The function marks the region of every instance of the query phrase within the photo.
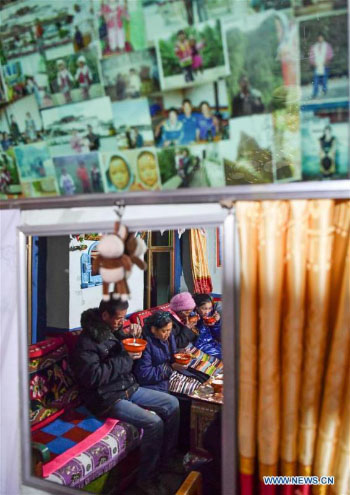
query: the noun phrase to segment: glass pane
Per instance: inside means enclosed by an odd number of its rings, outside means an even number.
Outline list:
[[[171,256],[169,252],[165,252],[163,253],[152,253],[152,262],[151,285],[151,307],[153,307],[169,302],[171,295],[170,290],[171,292],[171,268]]]
[[[157,231],[151,233],[151,246],[154,247],[158,246],[163,247],[171,246],[171,232],[167,231],[163,233]]]

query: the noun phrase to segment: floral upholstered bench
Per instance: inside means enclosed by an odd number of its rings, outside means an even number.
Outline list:
[[[59,484],[76,488],[82,488],[113,468],[140,444],[141,436],[140,431],[132,425],[110,418],[100,420],[90,414],[82,405],[68,365],[67,348],[62,337],[48,339],[29,347],[29,362],[30,414],[33,448],[35,462],[34,469],[35,474]]]

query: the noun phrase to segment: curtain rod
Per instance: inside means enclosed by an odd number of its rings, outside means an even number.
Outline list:
[[[298,182],[278,184],[264,184],[229,186],[221,188],[198,188],[144,192],[132,192],[120,194],[88,194],[65,197],[37,198],[31,198],[1,201],[0,209],[16,209],[27,210],[61,208],[95,207],[104,206],[114,206],[117,201],[127,205],[176,204],[209,203],[261,200],[306,199],[350,199],[350,180],[340,180],[338,181],[322,181]]]

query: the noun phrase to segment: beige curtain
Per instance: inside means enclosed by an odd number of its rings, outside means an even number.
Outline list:
[[[194,293],[211,293],[213,289],[211,276],[209,270],[208,264],[206,232],[201,229],[191,229],[189,234],[190,244],[190,250],[191,268],[194,286]]]
[[[241,313],[240,330],[239,435],[240,473],[253,475],[256,454],[258,458],[260,481],[263,475],[284,474],[337,475],[338,482],[332,489],[334,494],[347,495],[345,478],[350,474],[345,467],[349,458],[349,449],[342,439],[350,433],[345,419],[349,417],[349,408],[345,403],[346,380],[349,370],[350,336],[349,253],[350,201],[298,200],[236,203],[241,249]],[[255,494],[252,485],[242,485],[240,493]],[[327,493],[327,489],[318,489],[314,493]]]

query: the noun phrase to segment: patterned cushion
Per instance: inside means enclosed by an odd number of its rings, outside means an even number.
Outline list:
[[[65,408],[70,407],[79,403],[77,388],[76,388],[68,365],[67,356],[67,347],[62,343],[62,339],[54,338],[29,347],[29,389],[31,403],[30,410],[30,418],[32,429],[36,429],[43,421],[47,422],[57,416],[63,413]]]
[[[118,422],[105,436],[69,460],[63,465],[56,470],[50,473],[45,479],[59,484],[76,488],[82,488],[106,472],[110,470],[140,444],[141,434],[137,428],[129,424],[122,422]],[[60,453],[63,449],[73,447],[73,443],[82,442],[84,435],[87,440],[92,431],[86,433],[85,428],[89,428],[88,424],[84,426],[84,419],[75,424],[71,424],[67,427],[66,422],[61,421],[56,427],[57,433],[61,432],[61,441],[51,437],[53,431],[50,427],[50,432],[46,431],[47,427],[37,432],[37,439],[43,440],[47,434],[47,445],[52,451],[52,458]],[[98,421],[96,418],[90,418],[91,422]],[[48,426],[52,427],[56,421]]]
[[[168,303],[152,308],[148,309],[134,313],[130,316],[130,321],[133,323],[137,323],[141,325],[142,326],[144,325],[144,321],[147,317],[151,316],[154,312],[158,310],[169,311],[171,312],[169,303]]]

